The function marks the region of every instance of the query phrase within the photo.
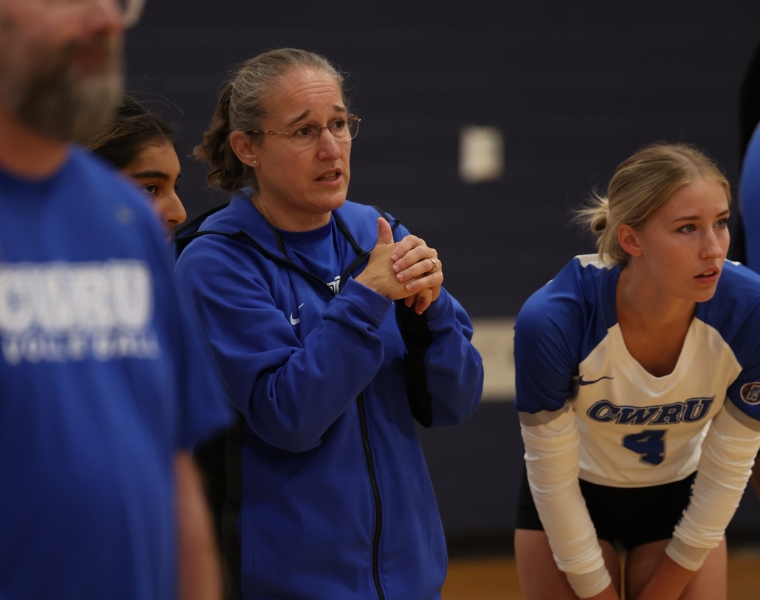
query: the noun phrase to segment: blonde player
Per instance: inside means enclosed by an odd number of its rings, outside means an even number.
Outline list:
[[[518,316],[516,330],[517,403],[524,438],[527,477],[521,499],[515,543],[518,568],[525,599],[620,598],[620,575],[613,541],[627,549],[625,565],[626,598],[640,600],[716,600],[726,597],[726,550],[724,532],[743,493],[760,440],[760,277],[745,268],[724,261],[728,247],[729,184],[714,164],[695,148],[681,144],[648,146],[620,164],[611,180],[606,198],[599,198],[581,215],[598,238],[599,255],[575,257],[556,277],[528,300]]]

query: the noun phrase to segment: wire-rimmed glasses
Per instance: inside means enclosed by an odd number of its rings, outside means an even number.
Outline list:
[[[357,116],[352,114],[347,114],[332,120],[327,126],[321,126],[315,123],[300,123],[291,127],[286,131],[254,130],[248,132],[254,134],[284,135],[295,146],[301,148],[307,148],[316,144],[320,137],[323,130],[328,129],[337,142],[346,142],[356,137],[361,119]]]

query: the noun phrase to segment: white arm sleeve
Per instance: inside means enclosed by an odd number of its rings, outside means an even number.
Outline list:
[[[739,503],[751,472],[755,457],[760,447],[760,423],[744,414],[727,399],[724,407],[714,419],[702,444],[702,452],[691,500],[680,522],[675,528],[674,537],[665,550],[669,557],[684,568],[695,571],[700,568],[710,550],[718,545],[724,536],[725,530]]]
[[[593,525],[581,493],[578,479],[580,458],[579,451],[579,436],[572,407],[569,403],[559,411],[531,414],[520,411],[521,431],[526,451],[525,458],[530,489],[558,568],[567,574],[569,583],[579,597],[584,598],[598,594],[611,583]]]

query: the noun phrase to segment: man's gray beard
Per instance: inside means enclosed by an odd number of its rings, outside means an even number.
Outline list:
[[[17,74],[17,79],[11,90],[6,89],[9,82],[5,82],[5,104],[19,121],[38,133],[59,141],[84,143],[103,130],[110,121],[123,90],[123,76],[121,62],[121,40],[111,40],[109,62],[97,73],[83,74],[70,65],[74,49],[68,49],[51,61],[49,56],[42,56],[38,52],[33,58],[28,72]]]

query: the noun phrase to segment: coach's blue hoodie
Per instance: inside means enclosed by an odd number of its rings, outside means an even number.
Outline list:
[[[456,424],[475,412],[484,380],[481,357],[471,344],[472,325],[459,303],[442,288],[440,296],[420,317],[400,302],[394,303],[352,279],[363,270],[377,238],[377,209],[348,202],[332,214],[331,232],[339,247],[341,283],[324,282],[303,268],[278,231],[267,223],[243,192],[226,207],[187,226],[177,238],[179,255],[175,273],[181,292],[190,296],[243,422],[241,444],[227,446],[227,508],[238,514],[225,540],[227,561],[244,599],[414,600],[439,599],[447,564],[445,541],[431,484],[415,429],[414,419],[426,427]],[[396,241],[409,233],[395,222]]]

